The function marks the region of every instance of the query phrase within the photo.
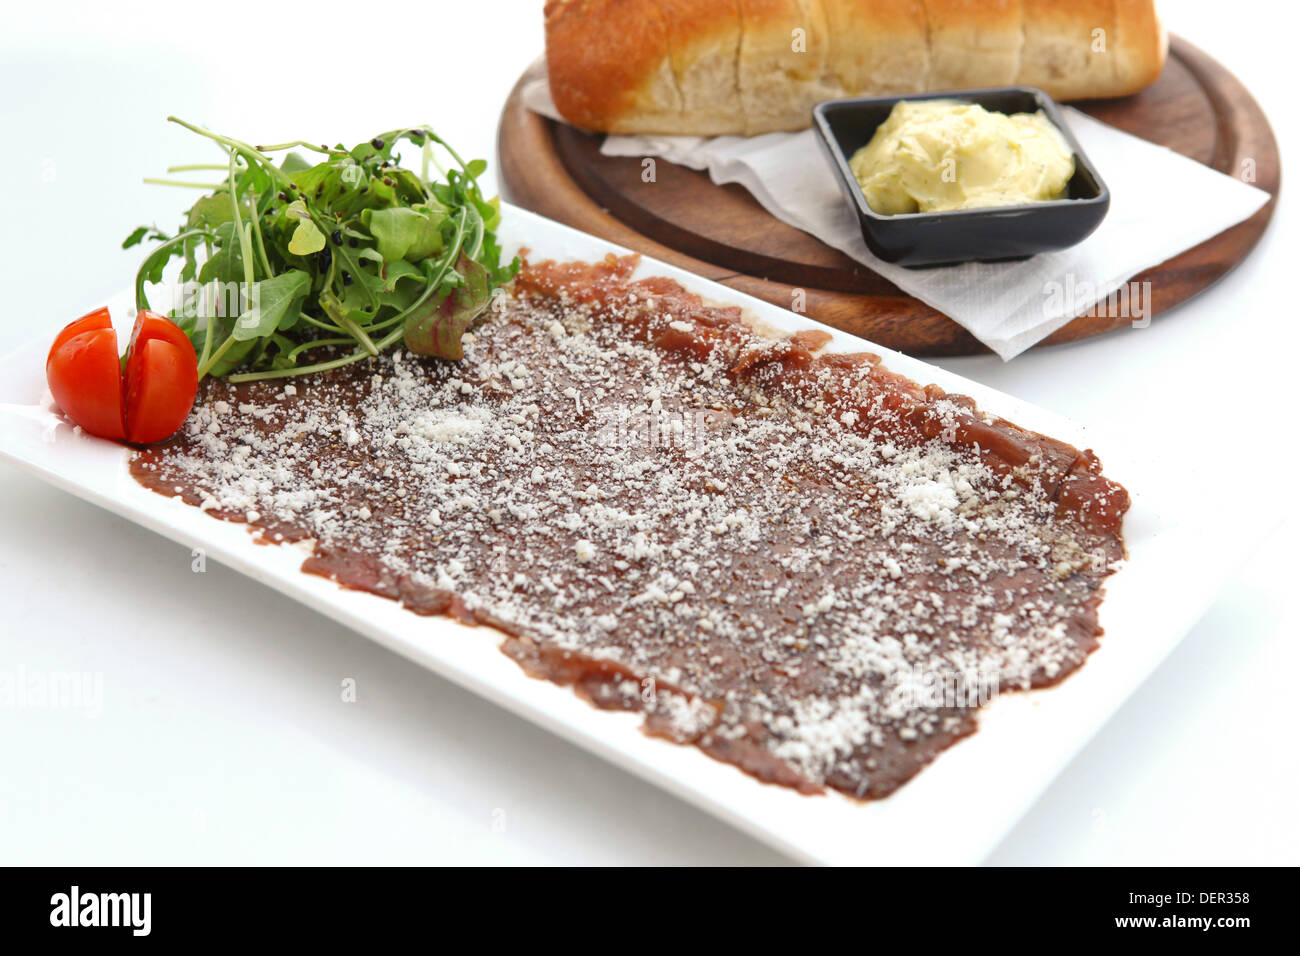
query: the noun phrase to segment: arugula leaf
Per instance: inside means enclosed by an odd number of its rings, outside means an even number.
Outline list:
[[[303,219],[298,224],[288,246],[289,251],[296,255],[307,255],[318,252],[324,248],[326,243],[325,237],[310,219]]]
[[[141,243],[147,237],[150,239],[164,241],[168,238],[165,233],[163,233],[153,226],[141,226],[131,232],[122,243],[121,248],[127,249]]]
[[[241,243],[235,233],[233,220],[228,220],[215,229],[215,252],[204,263],[199,272],[198,281],[204,284],[211,282],[242,282],[245,276]],[[161,281],[161,273],[151,281]]]
[[[225,223],[233,221],[230,197],[226,192],[219,192],[202,197],[192,206],[187,215],[187,224],[192,228],[202,228],[215,229]]]
[[[321,251],[325,246],[325,238],[313,221],[303,201],[299,200],[288,206],[287,215],[298,220],[297,225],[288,245],[288,252],[297,255],[308,255]]]
[[[231,336],[238,341],[267,337],[275,333],[287,315],[297,316],[297,308],[311,287],[311,278],[305,271],[291,270],[270,278],[254,283],[251,299],[252,305],[235,320]]]
[[[398,207],[379,209],[365,209],[361,218],[362,223],[376,239],[378,252],[387,263],[405,260],[417,262],[439,252],[442,247],[441,223],[445,218],[445,212],[419,207]]]
[[[290,152],[286,156],[280,166],[281,170],[287,173],[293,173],[311,168],[311,164],[300,154],[296,152]]]

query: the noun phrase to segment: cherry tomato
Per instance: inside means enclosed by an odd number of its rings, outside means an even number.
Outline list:
[[[92,435],[120,441],[125,438],[120,364],[117,353],[116,338],[107,309],[100,309],[68,325],[57,337],[47,358],[47,381],[55,401],[70,419]]]
[[[196,354],[187,336],[172,321],[144,309],[139,313],[134,327],[125,365],[125,420],[127,439],[133,443],[144,444],[160,441],[170,436],[184,423],[193,405],[198,383]]]
[[[194,349],[185,334],[171,321],[147,310],[139,312],[125,361],[118,360],[115,335],[107,309],[100,309],[70,324],[56,338],[47,359],[47,378],[52,394],[66,415],[89,433],[106,438],[144,444],[164,440],[183,424],[192,406],[197,391],[197,363]]]

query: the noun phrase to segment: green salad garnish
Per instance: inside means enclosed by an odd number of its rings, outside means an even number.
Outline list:
[[[200,373],[241,381],[294,376],[339,367],[376,355],[401,341],[416,354],[461,359],[461,336],[488,304],[494,289],[511,279],[519,268],[518,258],[503,266],[495,231],[500,219],[499,200],[484,198],[476,179],[487,168],[483,159],[466,162],[427,126],[386,132],[352,149],[295,142],[256,147],[169,116],[169,120],[211,140],[226,153],[226,163],[176,166],[167,171],[222,170],[226,181],[210,184],[158,179],[148,182],[211,189],[189,209],[182,227],[172,236],[151,227],[139,227],[123,242],[125,249],[147,240],[159,242],[142,263],[136,277],[136,308],[149,309],[146,284],[161,282],[168,262],[179,257],[182,288],[191,290],[169,314],[195,344]],[[395,151],[403,141],[423,150],[420,174],[399,165]],[[436,144],[452,159],[442,170],[433,151]],[[322,158],[314,165],[294,150],[310,151]],[[222,295],[221,289],[240,289],[238,296]],[[287,153],[278,164],[269,153]]]

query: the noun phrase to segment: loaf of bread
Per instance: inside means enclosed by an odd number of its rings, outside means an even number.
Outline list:
[[[816,102],[843,96],[905,93],[1014,84],[1040,87],[1057,99],[1123,96],[1154,82],[1163,66],[1168,40],[1155,12],[1155,0],[548,0],[545,6],[547,64],[552,95],[560,114],[577,126],[605,132],[712,135],[759,133],[807,128]]]

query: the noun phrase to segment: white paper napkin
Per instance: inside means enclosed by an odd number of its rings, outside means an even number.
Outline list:
[[[972,263],[933,269],[909,269],[879,260],[866,248],[854,213],[848,206],[812,130],[747,137],[607,136],[600,151],[605,155],[661,158],[708,173],[714,183],[740,183],[774,216],[821,239],[890,280],[902,290],[951,317],[1006,361],[1100,303],[1099,311],[1118,308],[1139,324],[1149,319],[1149,290],[1128,286],[1134,276],[1252,216],[1270,197],[1267,192],[1096,120],[1066,106],[1061,110],[1072,132],[1110,189],[1111,203],[1105,220],[1091,236],[1072,248],[1011,263]],[[562,122],[551,98],[542,62],[533,65],[523,92],[527,107]]]

